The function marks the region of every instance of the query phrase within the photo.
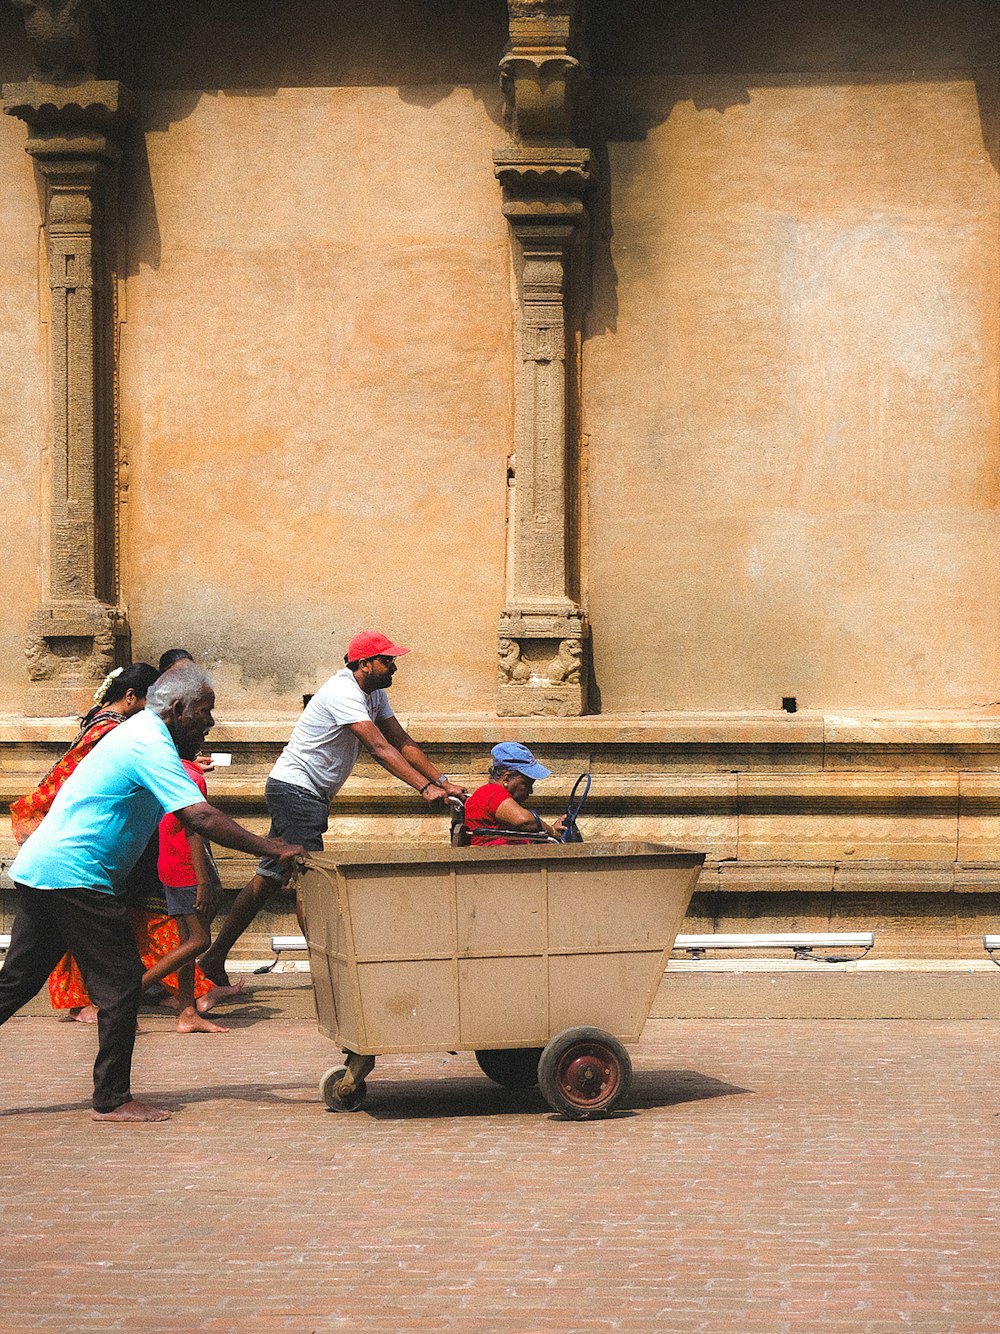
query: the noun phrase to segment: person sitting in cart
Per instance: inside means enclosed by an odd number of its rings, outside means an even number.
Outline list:
[[[503,742],[493,747],[491,753],[493,763],[489,771],[490,781],[474,791],[465,803],[464,822],[474,846],[489,846],[524,843],[524,835],[546,835],[557,840],[561,838],[565,822],[565,815],[552,824],[545,823],[538,813],[522,804],[531,796],[535,782],[550,777],[551,771],[537,762],[529,748],[521,743]]]
[[[465,797],[464,789],[451,782],[417,745],[397,720],[386,696],[396,670],[396,659],[410,651],[380,633],[368,631],[355,635],[348,645],[344,666],[313,694],[265,783],[265,800],[271,819],[272,837],[286,837],[311,851],[321,851],[328,823],[329,803],[350,776],[363,746],[384,769],[417,792],[428,804],[442,803],[447,796]],[[246,930],[270,894],[286,885],[291,868],[277,858],[262,858],[253,877],[239,893],[212,945],[198,960],[205,975],[218,984],[227,985],[226,958],[239,936]]]

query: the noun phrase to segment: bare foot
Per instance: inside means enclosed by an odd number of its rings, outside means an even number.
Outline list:
[[[74,1007],[70,1008],[67,1014],[67,1019],[77,1022],[90,1024],[94,1024],[98,1022],[98,1014],[97,1009],[92,1003],[82,1007]]]
[[[159,1122],[172,1118],[172,1111],[152,1106],[133,1099],[106,1113],[92,1112],[92,1119],[96,1121],[129,1124]]]
[[[214,985],[213,989],[198,999],[196,1003],[198,1011],[204,1015],[222,1000],[234,997],[243,991],[246,979],[240,976],[233,985]]]
[[[225,966],[225,961],[217,965],[207,952],[198,959],[198,964],[205,976],[215,985],[221,987],[229,987],[230,981]]]
[[[180,1013],[181,1009],[180,1003],[177,997],[168,992],[158,1003],[159,1007],[168,1009],[176,1013]]]
[[[192,1005],[182,1010],[177,1023],[177,1032],[181,1034],[202,1033],[226,1033],[230,1030],[202,1017]]]

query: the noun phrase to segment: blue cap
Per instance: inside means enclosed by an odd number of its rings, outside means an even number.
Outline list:
[[[549,777],[552,772],[536,761],[531,751],[524,744],[513,742],[503,742],[493,747],[491,753],[495,767],[518,772],[532,779],[540,780]]]

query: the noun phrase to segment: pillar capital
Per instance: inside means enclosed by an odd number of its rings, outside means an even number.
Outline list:
[[[587,76],[579,37],[578,0],[508,0],[509,24],[509,41],[499,64],[507,117],[514,135],[518,140],[571,143],[578,90]]]
[[[14,7],[23,12],[25,30],[36,69],[51,80],[65,80],[81,74],[106,75],[111,72],[115,57],[112,0],[13,0]]]
[[[590,150],[556,145],[548,147],[514,145],[494,151],[494,172],[501,185],[503,194],[503,211],[516,233],[527,227],[565,224],[573,229],[586,226],[587,214],[584,197],[594,177]]]
[[[3,112],[25,122],[30,132],[24,147],[43,171],[50,167],[54,173],[70,162],[89,159],[116,168],[120,159],[120,139],[138,113],[137,99],[126,86],[116,81],[83,78],[70,82],[55,83],[37,79],[2,86]]]

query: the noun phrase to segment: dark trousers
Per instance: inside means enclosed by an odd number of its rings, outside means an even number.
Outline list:
[[[55,964],[67,950],[75,957],[98,1013],[99,1052],[94,1067],[93,1109],[106,1113],[131,1100],[130,1077],[143,969],[124,904],[114,895],[86,888],[43,890],[18,885],[19,905],[12,924],[10,945],[0,975],[0,1024],[5,1022],[40,991]]]

